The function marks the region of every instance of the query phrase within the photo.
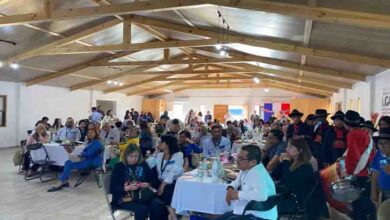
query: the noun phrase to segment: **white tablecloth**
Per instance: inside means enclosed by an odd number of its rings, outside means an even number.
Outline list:
[[[212,214],[222,214],[229,211],[233,211],[233,207],[227,206],[225,198],[226,196],[226,192],[227,184],[222,182],[214,183],[212,182],[210,177],[205,177],[201,180],[197,177],[193,176],[185,175],[177,180],[171,206],[175,208],[177,213],[182,213],[186,211],[191,211]],[[196,174],[196,171],[191,172]]]
[[[70,159],[69,158],[69,154],[64,148],[64,147],[57,143],[46,143],[48,144],[44,144],[50,159],[51,160],[55,161],[55,165],[60,166],[64,166],[65,162]],[[44,160],[45,158],[45,153],[43,149],[38,149],[40,150],[31,151],[31,156],[33,160]],[[79,145],[81,146],[76,146],[72,154],[76,155],[80,155],[83,150],[86,147],[83,145]],[[111,158],[109,151],[107,146],[106,145],[103,156],[103,161],[105,165],[106,160]]]
[[[57,162],[53,165],[64,166],[65,162],[69,159],[69,155],[67,151],[64,148],[64,147],[57,143],[46,143],[48,144],[44,144],[50,159],[51,160]],[[38,149],[40,150],[31,151],[31,156],[33,160],[44,160],[45,158],[45,154],[44,149]],[[79,155],[83,150],[85,146],[81,145],[82,146],[77,146],[72,153],[72,154]]]

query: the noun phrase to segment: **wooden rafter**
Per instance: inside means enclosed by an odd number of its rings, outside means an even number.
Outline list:
[[[336,59],[345,61],[378,66],[390,68],[390,60],[377,57],[366,56],[362,55],[346,53],[315,48],[307,48],[299,45],[295,43],[288,43],[280,41],[280,40],[262,37],[255,37],[247,35],[235,33],[231,33],[229,36],[229,42],[234,43],[239,43],[259,47],[294,53],[309,56],[321,57],[331,59]],[[137,16],[132,16],[134,24],[135,23],[153,26],[164,29],[168,29],[171,30],[204,37],[218,39],[221,34],[215,31],[198,28],[194,28],[185,26],[143,17]]]
[[[98,32],[114,26],[121,23],[121,21],[115,20],[111,20],[97,25],[70,36],[44,45],[33,49],[18,55],[14,57],[9,58],[7,62],[10,63],[15,61],[19,61],[31,58],[40,55],[44,54],[46,50],[58,47],[64,46],[83,39],[88,37]]]
[[[82,46],[80,47],[65,47],[55,48],[49,49],[45,51],[45,55],[66,54],[94,53],[98,53],[110,51],[130,51],[154,49],[172,48],[189,47],[198,47],[209,46],[217,44],[219,40],[209,39],[207,40],[196,40],[176,41],[158,42],[140,43],[128,45],[118,44],[110,45],[106,45],[86,47]]]
[[[111,88],[104,90],[103,93],[110,93],[115,92],[129,88],[143,84],[144,84],[155,81],[162,81],[171,75],[164,75],[162,76],[158,76],[143,80],[135,82],[132,83],[127,85]]]
[[[93,62],[104,62],[115,59],[131,54],[130,52],[123,52],[117,54],[111,55],[107,57],[99,58],[80,64],[79,64],[69,67],[57,72],[51,73],[41,76],[34,78],[30,80],[26,81],[26,86],[29,86],[47,81],[56,78],[67,75],[80,70],[85,69],[89,67],[95,63]]]
[[[46,13],[42,12],[36,12],[21,14],[13,15],[1,18],[0,19],[0,26],[24,24],[28,23],[54,21],[61,20],[76,19],[86,17],[91,17],[108,16],[129,14],[139,12],[153,12],[160,11],[177,9],[182,8],[189,8],[206,6],[209,4],[205,4],[197,0],[150,0],[146,2],[137,2],[117,4],[96,6],[92,7],[76,8],[71,8],[51,11],[50,16]]]

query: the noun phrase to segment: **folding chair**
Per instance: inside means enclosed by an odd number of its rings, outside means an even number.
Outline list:
[[[20,141],[21,152],[22,151],[23,153],[23,157],[24,159],[24,155],[26,152],[26,144],[27,140],[24,140]],[[23,160],[20,164],[18,168],[18,173],[26,172],[27,171],[23,170],[24,160],[23,158]]]
[[[54,162],[56,161],[50,160],[50,159],[46,149],[42,143],[35,143],[37,144],[33,144],[27,145],[27,150],[29,153],[30,163],[39,165],[41,168],[37,176],[32,177],[28,177],[28,172],[25,172],[25,181],[34,179],[39,178],[41,182],[46,182],[50,181],[55,180],[59,177],[57,173],[54,174],[56,174],[54,178],[46,179],[45,180],[42,178],[44,174],[52,172],[50,170],[50,166],[56,163]],[[34,160],[31,156],[31,152],[36,151],[37,151],[42,149],[45,155],[43,160]]]
[[[243,220],[249,220],[250,218],[250,216],[245,215],[247,211],[268,211],[277,206],[280,202],[282,198],[283,197],[279,194],[277,194],[275,195],[269,196],[267,200],[265,201],[258,202],[253,200],[248,203],[245,208],[240,219]]]
[[[92,166],[86,169],[79,170],[81,171],[80,176],[76,182],[74,186],[74,187],[78,187],[80,185],[88,178],[91,173],[93,173],[95,180],[99,188],[102,187],[101,183],[99,179],[99,174],[105,173],[105,151],[105,147],[103,150],[98,153],[103,155],[103,159],[102,166],[97,168]]]
[[[113,220],[116,220],[114,213],[118,211],[125,212],[129,214],[129,217],[131,217],[135,214],[134,213],[128,210],[119,209],[113,210],[111,206],[111,200],[110,196],[111,194],[110,190],[111,178],[111,174],[99,174],[99,178],[102,185],[103,192],[106,200],[107,207],[111,215]]]

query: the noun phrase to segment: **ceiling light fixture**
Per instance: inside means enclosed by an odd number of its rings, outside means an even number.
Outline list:
[[[107,83],[108,84],[110,84],[108,85],[112,84],[112,80],[108,80]]]
[[[216,46],[215,44],[215,48],[218,50],[221,50],[222,49],[222,45],[221,44],[217,44]]]
[[[124,84],[125,83],[121,82],[120,81],[119,86],[123,86]]]
[[[173,91],[169,89],[165,89],[164,91],[168,93],[173,93]]]
[[[265,88],[264,91],[265,93],[269,93],[270,90],[267,88]]]
[[[11,63],[13,64],[10,64],[10,67],[15,70],[19,69],[20,65],[19,67],[19,64],[15,63]]]
[[[114,86],[115,85],[118,85],[118,81],[113,81]]]
[[[256,84],[259,84],[260,83],[260,79],[256,77],[254,77],[253,80]]]
[[[227,54],[225,50],[222,50],[218,53],[222,56],[226,56]]]
[[[3,62],[0,61],[0,68],[3,67]]]

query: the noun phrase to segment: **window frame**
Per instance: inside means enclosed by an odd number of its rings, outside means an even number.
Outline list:
[[[0,114],[3,114],[3,121],[0,121],[0,127],[7,127],[7,95],[0,95],[0,99],[3,99],[3,107],[2,109],[4,110],[0,110]]]

